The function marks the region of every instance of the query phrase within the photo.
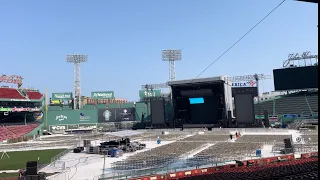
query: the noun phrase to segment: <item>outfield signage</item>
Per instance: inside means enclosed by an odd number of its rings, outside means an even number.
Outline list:
[[[97,123],[98,119],[98,111],[96,110],[67,110],[63,111],[48,111],[48,124],[50,125],[69,124],[90,124]]]
[[[68,92],[64,93],[52,93],[52,99],[55,100],[71,100],[73,98],[72,93],[73,92]]]
[[[91,116],[88,115],[82,112],[79,114],[79,118],[81,122],[86,121],[91,121]]]
[[[269,115],[268,118],[269,116],[269,121],[272,122],[277,122],[279,120],[277,115]]]
[[[107,109],[99,109],[98,114],[98,121],[99,123],[116,122],[131,121],[135,121],[135,108],[109,108]]]
[[[149,91],[145,90],[139,90],[139,96],[141,99],[151,97],[160,97],[161,95],[161,91],[160,89],[157,89],[153,90],[147,90]]]
[[[0,108],[0,112],[11,112],[12,110],[12,108]]]
[[[0,108],[0,112],[37,112],[42,110],[39,108]]]
[[[96,100],[103,99],[114,99],[114,92],[112,91],[105,91],[101,92],[91,92],[91,98],[94,99],[98,99]]]
[[[12,112],[22,112],[29,111],[29,108],[12,108]]]
[[[54,126],[49,126],[49,131],[55,133],[63,133],[66,129],[67,131],[67,125],[58,125]]]
[[[236,82],[232,83],[232,87],[256,87],[257,86],[257,82],[255,81],[249,81],[245,82]]]
[[[29,99],[10,99],[10,101],[16,101],[21,102],[32,101]]]
[[[33,112],[37,112],[41,110],[40,108],[29,108],[28,111]]]
[[[43,113],[41,112],[33,112],[32,116],[33,115],[34,120],[38,121],[42,120],[43,116]]]

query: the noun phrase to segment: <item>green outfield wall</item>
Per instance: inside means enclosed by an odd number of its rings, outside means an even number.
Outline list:
[[[47,123],[44,123],[46,127],[59,125],[66,126],[66,129],[73,129],[71,126],[73,125],[78,127],[73,128],[78,129],[79,124],[83,124],[85,126],[90,126],[94,124],[99,124],[99,109],[106,109],[107,105],[105,104],[99,104],[95,109],[94,105],[85,105],[82,110],[73,110],[69,108],[71,107],[65,106],[62,107],[58,106],[53,106],[48,109],[49,111],[44,113],[43,120],[47,119]],[[136,104],[132,103],[118,104],[108,104],[108,108],[135,108],[135,119],[138,123],[142,118],[142,114],[144,114],[144,120],[150,120],[150,112],[151,114],[150,106],[150,102],[148,106],[143,102],[137,102]],[[172,108],[170,104],[166,104],[166,117],[168,118]],[[46,119],[46,113],[48,114]]]
[[[47,125],[50,126],[51,125],[70,124],[94,124],[98,122],[98,112],[95,108],[94,110],[68,110],[52,111],[48,111],[47,121]]]

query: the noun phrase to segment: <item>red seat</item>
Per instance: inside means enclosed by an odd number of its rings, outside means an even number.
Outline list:
[[[27,95],[29,99],[33,99],[38,100],[42,98],[43,96],[44,95],[39,92],[35,91],[29,91],[24,93],[28,94]]]
[[[30,124],[30,125],[12,126],[4,126],[6,127],[0,126],[0,141],[8,140],[11,139],[21,137],[29,133],[35,129],[35,128],[39,126],[39,124]]]
[[[25,97],[21,95],[21,94],[17,89],[11,88],[0,88],[0,98],[5,99],[26,99]]]

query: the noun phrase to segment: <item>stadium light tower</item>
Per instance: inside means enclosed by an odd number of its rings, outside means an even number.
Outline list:
[[[181,50],[163,50],[162,53],[162,60],[164,61],[168,61],[169,63],[169,81],[174,81],[176,79],[175,62],[176,61],[182,60],[181,59]]]
[[[87,62],[88,58],[88,55],[67,55],[66,61],[69,63],[73,63],[74,65],[74,109],[80,109],[81,107],[81,92],[80,75],[80,64],[84,62]]]

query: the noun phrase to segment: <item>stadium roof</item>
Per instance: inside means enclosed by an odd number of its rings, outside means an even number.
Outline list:
[[[211,82],[215,82],[224,80],[224,77],[223,76],[219,76],[217,77],[201,78],[185,80],[181,80],[169,81],[168,84],[170,86],[184,85],[193,84],[198,84]]]
[[[105,135],[116,136],[116,137],[120,137],[120,138],[133,136],[143,134],[144,132],[139,131],[127,130],[123,130],[125,131],[110,132],[105,133]]]

